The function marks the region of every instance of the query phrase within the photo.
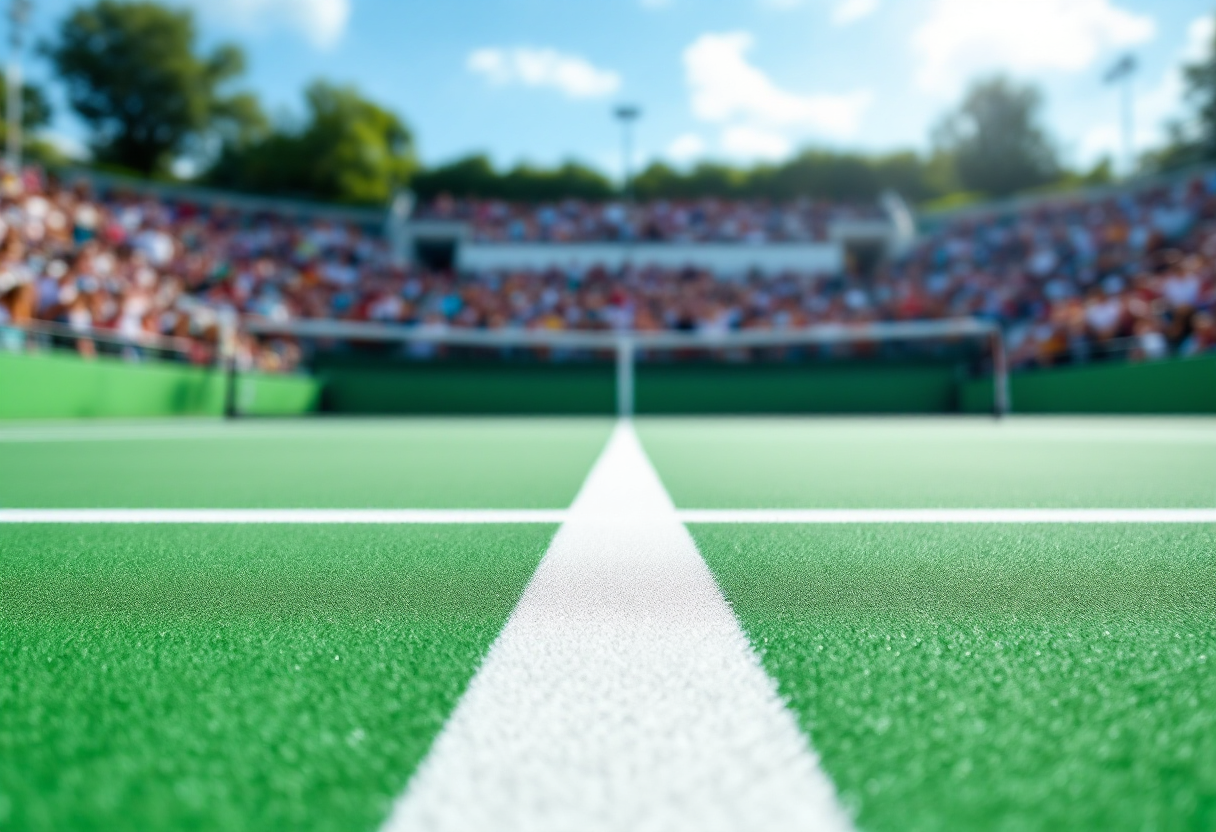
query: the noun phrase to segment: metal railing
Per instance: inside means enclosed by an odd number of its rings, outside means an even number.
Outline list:
[[[30,340],[36,346],[53,347],[55,341],[76,343],[89,341],[95,345],[111,346],[126,349],[150,350],[172,354],[189,359],[193,356],[200,342],[192,338],[145,332],[130,334],[116,330],[74,325],[47,321],[35,320],[30,322],[0,324],[0,333],[15,333],[22,339],[24,348],[28,348]]]

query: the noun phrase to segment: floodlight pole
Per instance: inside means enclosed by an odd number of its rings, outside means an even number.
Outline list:
[[[623,174],[623,189],[627,201],[632,201],[633,196],[632,189],[631,163],[632,149],[632,127],[641,114],[640,108],[635,105],[621,105],[616,108],[614,112],[615,117],[620,121],[622,128]]]
[[[31,7],[30,0],[11,0],[8,13],[10,25],[9,34],[9,53],[6,71],[6,164],[9,170],[15,174],[19,172],[22,160],[23,85],[22,80],[21,52],[24,41],[24,31]]]
[[[1138,62],[1134,54],[1128,53],[1118,60],[1105,74],[1104,80],[1108,85],[1123,82],[1122,99],[1122,140],[1126,169],[1126,175],[1130,177],[1136,169],[1134,141],[1134,80],[1138,67]]]

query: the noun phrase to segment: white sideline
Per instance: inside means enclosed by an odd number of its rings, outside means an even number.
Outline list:
[[[0,523],[119,523],[142,524],[175,523],[224,524],[484,524],[509,523],[562,523],[567,515],[567,510],[495,509],[43,509],[0,509]]]
[[[761,524],[866,524],[883,523],[904,524],[927,523],[1006,523],[1010,524],[1089,523],[1201,523],[1216,522],[1216,509],[1194,508],[1172,509],[1033,509],[1016,508],[1012,509],[778,509],[734,510],[696,509],[679,511],[679,518],[686,523]]]
[[[847,830],[852,826],[836,801],[834,789],[756,657],[627,422],[620,424],[588,477],[524,595],[385,826],[385,832],[493,830],[579,831],[616,830]]]
[[[39,523],[104,523],[125,524],[188,523],[213,524],[442,524],[563,523],[571,514],[565,509],[162,509],[11,508],[0,510],[0,524]],[[676,509],[675,516],[683,523],[765,524],[960,523],[1216,523],[1216,509],[1191,508],[1173,509],[1126,509]],[[596,513],[588,508],[583,516]]]

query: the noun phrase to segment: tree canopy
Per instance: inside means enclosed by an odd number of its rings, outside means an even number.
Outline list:
[[[416,167],[412,132],[397,115],[363,97],[356,88],[318,80],[309,85],[305,95],[307,113],[301,124],[286,123],[227,136],[218,159],[204,178],[216,185],[273,194],[292,195],[355,203],[383,202],[408,182]]]
[[[1165,169],[1201,162],[1216,160],[1216,28],[1215,26],[1202,55],[1196,60],[1183,66],[1184,98],[1188,110],[1181,118],[1170,125],[1170,137],[1165,146],[1149,153],[1146,160],[1150,167]]]
[[[957,110],[947,115],[934,130],[934,142],[938,152],[950,158],[959,183],[964,190],[1000,197],[1048,184],[1062,175],[1063,169],[1057,151],[1042,124],[1042,95],[1036,87],[1018,84],[1004,77],[996,76],[972,84]]]
[[[706,197],[793,199],[801,196],[852,201],[872,200],[885,190],[894,189],[915,200],[935,198],[950,189],[940,162],[908,152],[873,157],[808,148],[785,163],[738,167],[716,162],[703,162],[684,172],[663,162],[653,162],[632,179],[632,189],[639,199],[688,199]],[[442,194],[532,202],[575,198],[601,200],[620,196],[618,188],[602,173],[582,163],[570,161],[549,169],[523,164],[499,172],[485,154],[477,154],[419,172],[410,185],[423,200]]]
[[[895,190],[915,201],[931,199],[946,193],[951,187],[948,172],[938,160],[909,151],[874,156],[808,148],[783,163],[738,167],[705,161],[684,173],[662,163],[653,163],[634,180],[634,189],[642,198],[691,198],[713,196],[744,198],[764,198],[777,201],[806,197],[844,201],[871,201],[884,191]]]
[[[91,147],[96,160],[148,175],[166,169],[174,157],[187,151],[221,122],[250,116],[251,97],[245,96],[225,97],[221,89],[245,70],[244,54],[234,45],[221,45],[205,55],[196,51],[197,34],[193,15],[186,9],[174,9],[152,2],[119,2],[115,0],[98,0],[93,4],[75,9],[60,23],[55,38],[42,47],[65,85],[69,104],[91,128]]]
[[[602,200],[613,196],[615,189],[611,181],[599,171],[574,161],[568,161],[550,169],[523,164],[502,172],[497,171],[487,156],[478,154],[419,172],[410,185],[422,199],[430,199],[440,194],[462,197],[496,198],[513,201],[535,202],[574,198]]]

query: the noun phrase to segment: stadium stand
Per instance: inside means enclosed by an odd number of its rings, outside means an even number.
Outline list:
[[[508,250],[512,244],[548,246],[560,267],[444,268],[404,262],[382,230],[338,217],[300,216],[77,183],[69,186],[32,167],[4,181],[0,231],[0,324],[55,323],[79,334],[75,347],[86,355],[96,348],[88,334],[104,329],[130,341],[126,356],[138,360],[140,339],[167,336],[195,339],[198,346],[186,359],[201,364],[213,361],[220,317],[226,310],[268,320],[335,319],[436,327],[720,332],[795,328],[813,324],[921,320],[973,316],[998,322],[1005,328],[1014,366],[1050,366],[1119,357],[1144,360],[1216,350],[1216,174],[1191,177],[1173,184],[1130,187],[1100,196],[1065,198],[1011,211],[973,214],[945,222],[902,254],[892,245],[867,264],[842,251],[838,229],[890,226],[879,209],[801,203],[780,206],[707,200],[687,203],[513,206],[498,202],[441,200],[417,210],[418,223],[457,223],[472,240]],[[835,248],[838,267],[721,269],[708,262],[676,266],[645,254],[664,247],[733,246],[736,251],[761,253],[799,244]],[[271,372],[294,370],[302,362],[299,346],[282,338],[242,342],[238,354],[241,367]],[[585,243],[613,244],[627,263],[579,263],[562,253]],[[11,326],[5,336],[9,344],[22,333]],[[630,249],[630,239],[652,244]]]
[[[471,227],[473,238],[479,242],[553,242],[558,243],[608,241],[765,243],[821,241],[828,240],[830,226],[842,220],[882,220],[884,213],[875,205],[841,205],[807,199],[778,204],[757,200],[728,200],[712,198],[678,201],[659,200],[637,204],[618,202],[596,203],[574,200],[536,205],[511,204],[500,200],[459,200],[439,198],[419,211],[421,219],[466,221]]]

